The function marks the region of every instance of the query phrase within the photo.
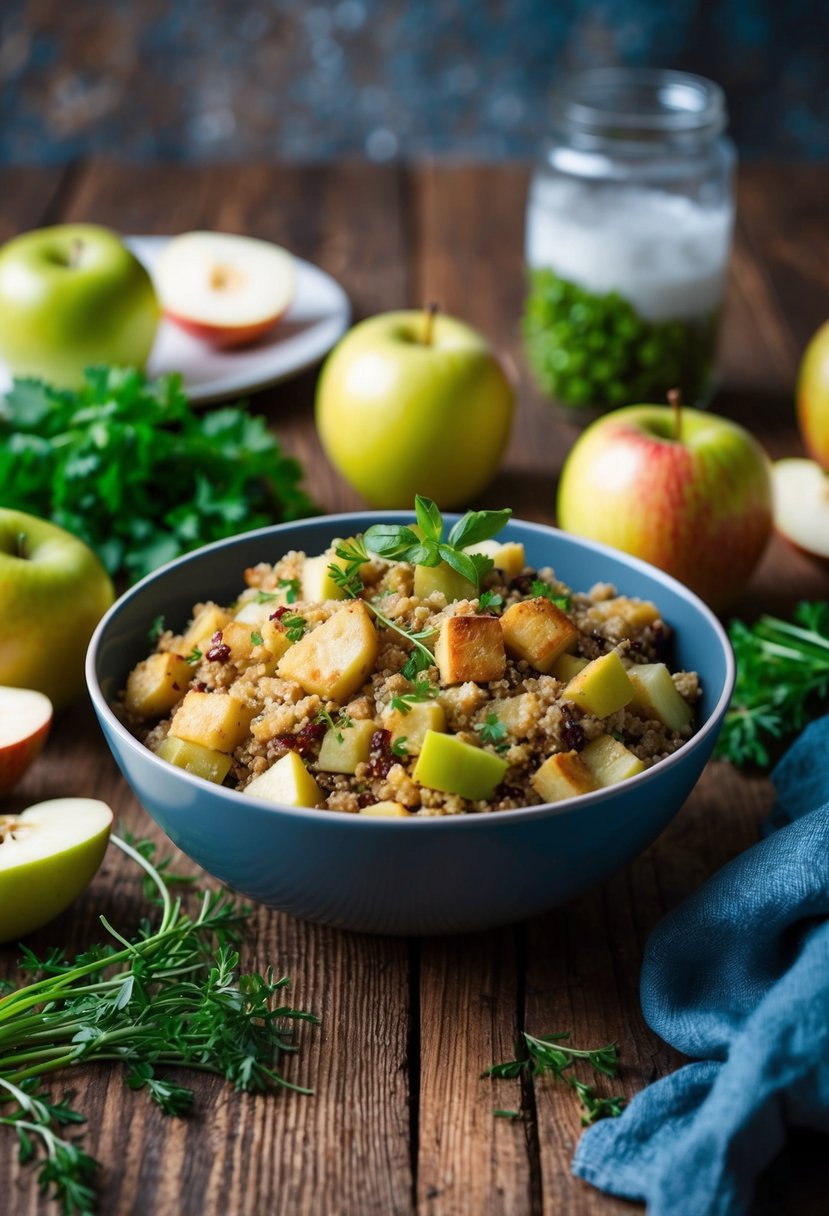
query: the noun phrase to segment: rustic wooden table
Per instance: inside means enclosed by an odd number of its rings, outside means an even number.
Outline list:
[[[580,1125],[573,1095],[559,1087],[482,1082],[478,1075],[491,1062],[511,1057],[517,1031],[570,1030],[581,1045],[618,1041],[623,1063],[620,1088],[630,1095],[680,1062],[643,1023],[636,991],[644,941],[662,915],[753,840],[773,798],[768,780],[712,763],[684,809],[648,852],[602,887],[532,922],[466,938],[415,941],[353,936],[256,909],[246,962],[290,974],[295,1002],[320,1014],[321,1028],[305,1030],[289,1075],[315,1088],[312,1099],[285,1092],[268,1099],[236,1095],[219,1081],[196,1077],[197,1106],[189,1121],[170,1120],[125,1087],[117,1068],[79,1068],[70,1081],[88,1118],[87,1146],[102,1161],[101,1212],[180,1216],[385,1216],[394,1213],[612,1216],[635,1208],[599,1194],[569,1174]],[[512,505],[517,515],[552,523],[555,478],[575,433],[552,416],[533,387],[520,354],[523,210],[528,175],[523,167],[381,168],[352,165],[287,169],[263,165],[197,169],[91,163],[64,169],[5,170],[0,195],[0,239],[42,224],[85,218],[134,233],[166,233],[202,227],[253,233],[279,242],[325,267],[343,283],[359,316],[433,299],[483,330],[510,352],[521,370],[520,410],[505,466],[481,505]],[[829,311],[829,170],[762,167],[744,171],[722,346],[722,390],[714,406],[752,428],[774,456],[800,453],[793,412],[793,382],[803,344]],[[14,797],[16,807],[47,797],[78,793],[105,798],[133,831],[158,835],[122,780],[85,705],[60,720],[44,756]],[[312,419],[314,373],[257,397],[287,446],[304,461],[313,495],[330,512],[360,505],[320,453]],[[760,1183],[759,1213],[825,1212],[826,1142],[806,1136],[794,1141]],[[139,907],[139,885],[113,852],[85,897],[32,943],[92,941],[100,912],[127,919]],[[738,611],[790,610],[800,597],[829,595],[829,579],[775,540]],[[50,1212],[7,1134],[0,1142],[0,1210],[19,1216]],[[0,974],[14,975],[16,951],[0,947]],[[520,1121],[492,1118],[495,1106],[522,1108]]]

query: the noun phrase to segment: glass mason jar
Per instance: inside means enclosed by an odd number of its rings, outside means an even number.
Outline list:
[[[569,77],[553,99],[551,135],[533,175],[528,197],[525,248],[530,280],[523,325],[527,356],[542,389],[581,420],[625,404],[664,401],[669,390],[679,388],[686,404],[704,406],[712,393],[718,319],[733,228],[735,149],[725,132],[727,117],[723,90],[702,77],[676,71],[611,68],[584,71]]]

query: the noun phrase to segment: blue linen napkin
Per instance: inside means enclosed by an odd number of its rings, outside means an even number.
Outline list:
[[[641,1001],[646,1022],[668,1043],[696,1060],[638,1093],[620,1118],[601,1121],[584,1132],[573,1161],[573,1172],[605,1192],[646,1202],[649,1216],[737,1216],[750,1210],[755,1180],[781,1149],[789,1126],[829,1131],[829,716],[809,726],[771,774],[779,799],[771,820],[772,834],[730,862],[661,922],[648,941],[641,978]]]

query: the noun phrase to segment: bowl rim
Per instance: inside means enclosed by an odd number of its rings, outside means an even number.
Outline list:
[[[481,813],[400,818],[382,818],[318,808],[293,807],[248,796],[243,792],[210,782],[183,769],[175,768],[175,776],[198,790],[208,790],[237,806],[240,797],[247,808],[307,820],[311,814],[316,822],[340,825],[347,821],[364,825],[360,830],[423,831],[426,824],[433,830],[481,830],[486,824],[522,823],[570,814],[617,796],[621,787],[627,792],[641,789],[706,745],[712,733],[717,732],[730,702],[736,677],[735,659],[725,629],[712,610],[696,594],[678,580],[652,564],[609,545],[583,538],[554,526],[512,517],[505,526],[516,525],[544,537],[559,536],[569,544],[624,563],[634,573],[646,574],[690,603],[709,625],[720,644],[726,667],[722,690],[713,709],[698,731],[674,753],[620,784],[555,802]],[[415,513],[410,510],[366,510],[320,515],[268,526],[215,541],[188,552],[152,571],[118,597],[100,620],[90,640],[85,657],[85,676],[88,690],[96,712],[132,752],[166,771],[173,768],[138,741],[115,715],[103,693],[97,677],[97,658],[102,638],[117,615],[150,584],[175,569],[202,558],[204,554],[234,547],[238,542],[267,538],[297,529],[329,525],[349,531],[359,521],[363,530],[375,522],[411,522]],[[442,513],[447,523],[461,517],[457,512]]]

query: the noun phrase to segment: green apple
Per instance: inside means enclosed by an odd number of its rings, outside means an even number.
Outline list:
[[[99,868],[108,843],[113,817],[111,809],[104,802],[87,798],[62,798],[37,804],[17,815],[0,814],[0,942],[14,941],[53,920],[85,889]]]
[[[0,686],[0,795],[8,793],[21,778],[42,749],[50,729],[54,710],[49,699],[36,690]]]
[[[445,508],[467,503],[475,497],[493,477],[509,437],[514,405],[513,385],[484,336],[459,320],[429,312],[403,311],[379,315],[358,324],[343,338],[326,361],[317,387],[316,418],[322,444],[333,465],[370,504],[379,508],[409,508],[417,492],[431,498]]]
[[[37,690],[48,696],[58,710],[80,697],[84,686],[84,660],[86,648],[96,624],[115,598],[112,583],[97,557],[84,543],[54,524],[21,512],[0,507],[0,684]]]
[[[99,363],[142,367],[150,353],[161,311],[148,272],[114,232],[94,225],[74,224],[34,230],[14,238],[0,249],[0,354],[15,375],[41,377],[61,387],[79,387],[85,368]]]
[[[424,735],[419,756],[412,775],[415,782],[429,788],[455,794],[473,801],[491,798],[496,788],[503,779],[508,767],[507,761],[502,758],[451,735],[430,729]]]
[[[639,404],[615,411],[595,422],[579,438],[564,464],[558,492],[558,523],[564,530],[611,545],[648,561],[682,581],[715,608],[722,608],[742,590],[765,548],[772,526],[772,495],[768,460],[758,442],[744,429],[731,421],[703,411]]]
[[[829,320],[813,336],[806,349],[800,368],[797,387],[798,422],[804,442],[810,454],[824,469],[829,470]]]
[[[774,492],[774,522],[778,533],[797,549],[822,563],[829,562],[829,474],[815,461],[797,458],[777,460],[771,468]]]

